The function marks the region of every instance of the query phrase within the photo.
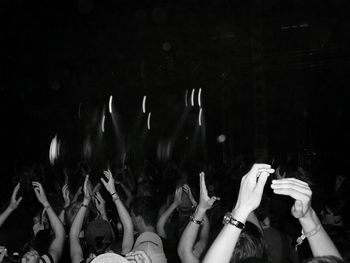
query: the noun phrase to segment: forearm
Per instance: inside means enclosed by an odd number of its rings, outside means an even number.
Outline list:
[[[200,226],[200,225],[194,222],[190,221],[187,225],[180,239],[180,241],[178,247],[178,252],[180,259],[181,257],[182,262],[192,262],[198,260],[193,253],[193,249],[198,233]],[[201,221],[203,220],[205,216],[206,210],[197,207],[197,208],[193,216],[194,220]]]
[[[69,237],[70,236],[78,238],[81,231],[85,215],[85,214],[87,210],[87,206],[89,205],[90,200],[84,199],[84,200],[76,216],[70,229]]]
[[[160,217],[157,223],[157,233],[162,237],[166,239],[167,238],[166,233],[164,227],[168,219],[174,211],[176,209],[177,205],[174,203],[172,203],[168,208]]]
[[[209,249],[204,259],[203,258],[203,263],[212,263],[210,262],[226,263],[230,262],[231,257],[239,237],[241,230],[235,226],[228,224],[223,227],[221,231]],[[245,223],[248,217],[249,213],[243,210],[235,209],[232,212],[233,217],[240,222]]]
[[[61,221],[57,216],[56,214],[50,205],[48,204],[45,209],[51,226],[55,234],[55,237],[65,237],[64,229],[63,225]]]
[[[114,200],[121,222],[123,226],[123,238],[122,249],[122,253],[125,254],[131,251],[134,239],[133,236],[133,226],[131,218],[128,211],[126,209],[120,198],[119,198],[114,199]]]
[[[65,209],[62,209],[62,210],[59,215],[59,218],[63,225],[65,225]]]
[[[0,215],[0,228],[6,220],[13,211],[14,210],[9,207],[7,207],[4,212]]]
[[[307,238],[312,252],[314,257],[319,256],[325,256],[329,255],[334,256],[341,258],[341,256],[335,245],[323,227],[321,223],[314,210],[312,209],[309,216],[308,216],[299,220],[305,234],[315,229],[319,228],[318,232],[311,236]]]

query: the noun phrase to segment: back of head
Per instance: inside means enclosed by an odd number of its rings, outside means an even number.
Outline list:
[[[148,196],[142,196],[144,197],[139,197],[135,199],[132,205],[131,209],[132,213],[136,216],[140,216],[143,218],[144,222],[147,226],[156,226],[157,220],[158,206],[154,199]]]
[[[109,222],[105,220],[94,220],[89,223],[86,229],[85,234],[85,239],[89,247],[95,255],[99,255],[106,252],[107,249],[110,248],[111,243],[114,241],[114,235],[113,230]]]
[[[251,222],[247,221],[244,228],[241,233],[231,258],[230,263],[257,262],[268,262],[267,251],[263,238],[262,234],[258,228],[253,224]]]

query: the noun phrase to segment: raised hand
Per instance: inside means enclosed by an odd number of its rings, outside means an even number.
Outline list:
[[[44,189],[40,183],[35,181],[31,183],[34,188],[34,191],[37,198],[40,203],[45,207],[49,205],[49,203],[46,196]]]
[[[110,194],[116,193],[115,187],[115,183],[114,179],[110,170],[108,170],[103,172],[108,181],[105,180],[105,178],[101,178],[101,181],[106,189]]]
[[[101,216],[104,216],[106,214],[105,207],[105,201],[99,192],[96,192],[94,196],[94,202],[96,207],[99,212],[100,212]]]
[[[37,251],[33,250],[31,250],[29,251],[23,255],[22,260],[21,258],[21,263],[39,263],[40,257]]]
[[[11,210],[15,210],[19,205],[22,200],[22,197],[21,197],[17,199],[17,195],[20,188],[20,183],[18,183],[14,189],[13,191],[9,205],[9,207]]]
[[[184,192],[188,195],[191,202],[193,206],[197,206],[197,203],[192,194],[190,186],[188,184],[184,184],[182,187]]]
[[[199,174],[200,180],[200,199],[198,207],[201,209],[205,210],[209,210],[213,205],[216,200],[220,200],[220,198],[214,196],[210,198],[209,198],[207,189],[205,181],[205,176],[204,172],[202,172]]]
[[[246,214],[247,215],[258,207],[261,201],[263,190],[269,175],[274,172],[270,165],[266,164],[254,164],[251,169],[246,175],[242,177],[241,182],[239,193],[237,200],[236,207],[235,205],[235,210],[239,209],[243,209]]]
[[[6,247],[2,246],[0,246],[0,262],[3,262],[4,257],[7,256],[8,256]]]
[[[90,200],[92,196],[92,187],[91,183],[89,179],[89,175],[86,175],[85,177],[83,189],[84,197],[85,200]]]
[[[67,184],[65,184],[62,188],[62,196],[64,200],[64,208],[66,208],[70,205],[71,201],[69,188]]]
[[[274,193],[281,195],[287,195],[291,197],[295,200],[294,204],[291,209],[291,212],[294,217],[298,219],[302,218],[308,215],[310,212],[312,192],[308,184],[303,181],[293,178],[284,178],[286,179],[274,180],[272,182],[271,187]]]
[[[126,255],[125,257],[129,262],[144,263],[152,263],[152,262],[148,255],[143,251],[134,251],[136,252],[131,252]]]
[[[181,204],[182,196],[182,187],[180,187],[176,188],[176,189],[174,197],[174,203],[177,207],[178,206]]]

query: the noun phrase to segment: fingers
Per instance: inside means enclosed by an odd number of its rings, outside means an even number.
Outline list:
[[[16,206],[18,206],[22,200],[23,198],[24,197],[20,197],[16,202]]]
[[[207,196],[208,194],[205,181],[205,174],[206,173],[202,172],[199,174],[200,178],[200,191],[201,195],[202,193]]]
[[[283,190],[288,190],[284,193],[288,193],[293,191],[307,196],[311,196],[312,192],[308,184],[300,180],[293,178],[286,178],[288,179],[273,180],[271,186],[275,193],[275,191],[279,192]]]
[[[262,193],[267,180],[270,174],[266,171],[265,171],[261,173],[259,177],[257,182],[256,189],[259,193]]]
[[[88,187],[88,185],[89,175],[86,175],[85,177],[84,184],[84,188],[83,186],[84,192],[85,193],[87,193]]]

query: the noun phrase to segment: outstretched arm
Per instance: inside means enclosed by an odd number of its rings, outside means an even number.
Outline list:
[[[193,252],[194,245],[197,237],[200,226],[202,224],[206,221],[207,225],[209,223],[208,220],[203,220],[206,216],[206,211],[211,208],[214,203],[219,198],[215,197],[209,198],[205,182],[204,174],[202,171],[199,176],[200,176],[200,199],[199,204],[195,212],[190,221],[187,225],[181,237],[177,250],[180,258],[182,262],[189,263],[195,262],[195,263],[199,262],[199,258],[196,257]],[[200,242],[204,242],[203,236]]]
[[[298,219],[302,227],[303,234],[307,237],[312,252],[314,257],[319,256],[335,256],[341,258],[341,256],[333,242],[327,234],[315,212],[311,206],[311,201],[312,191],[307,183],[294,178],[285,178],[287,179],[273,180],[271,187],[276,194],[283,195],[287,195],[296,200],[291,210],[293,216]],[[301,244],[303,238],[299,238]]]
[[[53,260],[55,263],[59,262],[60,259],[62,254],[64,242],[65,240],[65,231],[62,223],[50,205],[46,197],[46,195],[44,189],[40,183],[38,182],[32,182],[32,186],[34,187],[34,191],[36,196],[38,200],[43,206],[45,210],[54,233],[55,237],[50,246],[48,250],[48,252],[51,256]]]
[[[270,165],[264,164],[254,164],[249,172],[242,178],[239,192],[237,202],[231,213],[231,217],[237,221],[245,224],[246,221],[250,213],[258,207],[261,201],[263,190],[269,174],[274,172]],[[237,242],[242,229],[235,225],[228,223],[223,228],[209,249],[202,263],[218,262],[216,263],[226,263],[230,262],[231,257]]]
[[[19,190],[20,186],[19,182],[14,189],[12,194],[10,202],[8,206],[4,212],[0,214],[0,228],[9,216],[19,205],[22,199],[22,197],[21,197],[17,199],[17,194]]]
[[[175,192],[175,195],[174,200],[171,204],[160,217],[157,223],[157,227],[156,225],[158,235],[165,239],[167,239],[167,236],[165,230],[165,225],[168,219],[179,205],[181,203],[182,189],[181,187],[178,187]]]
[[[107,182],[104,178],[100,178],[107,191],[110,193],[114,203],[117,209],[121,222],[123,226],[123,233],[122,250],[122,254],[126,254],[131,251],[133,244],[134,240],[133,233],[133,224],[129,213],[120,199],[117,192],[116,191],[115,186],[115,182],[111,172],[108,170],[104,172],[104,176],[105,175],[108,181]]]
[[[89,181],[89,177],[88,174],[85,178],[84,185],[84,199],[82,204],[74,220],[70,229],[69,237],[70,241],[70,252],[72,263],[79,263],[84,259],[83,257],[83,253],[79,240],[79,235],[81,231],[85,215],[89,204],[91,199],[91,188],[88,187]]]

